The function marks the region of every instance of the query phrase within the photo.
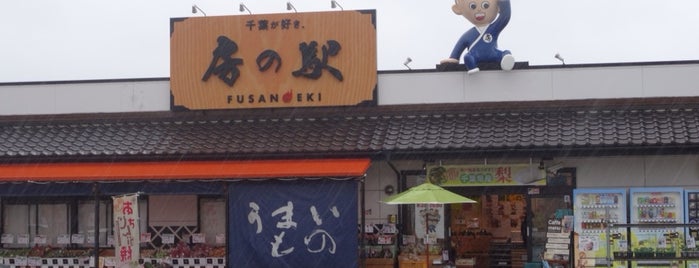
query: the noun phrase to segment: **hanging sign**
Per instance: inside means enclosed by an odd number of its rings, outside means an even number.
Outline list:
[[[358,220],[357,191],[357,181],[298,181],[245,182],[229,188],[229,224],[237,228],[231,228],[228,241],[229,245],[230,262],[235,263],[237,267],[358,267],[357,246],[357,224]]]
[[[515,164],[511,165],[431,165],[427,166],[427,177],[432,183],[443,186],[510,186],[533,185],[541,186],[546,185],[545,175],[542,174],[537,165],[521,164]]]
[[[113,214],[114,236],[115,260],[117,267],[128,267],[139,260],[140,256],[140,239],[138,203],[138,194],[125,195],[113,197]]]
[[[415,216],[415,233],[418,238],[422,238],[424,243],[431,244],[435,244],[438,239],[444,238],[444,204],[416,204],[415,207],[416,211]]]
[[[377,67],[375,10],[363,11],[319,12],[180,18],[171,18],[170,51],[170,83],[173,108],[197,109],[222,109],[356,105],[374,102],[374,93],[377,83]]]

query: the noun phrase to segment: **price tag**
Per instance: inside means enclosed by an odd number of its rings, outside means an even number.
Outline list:
[[[104,266],[109,267],[114,267],[116,266],[115,259],[111,257],[105,257],[104,260]]]
[[[200,233],[194,233],[192,236],[192,243],[204,243],[206,242],[206,238],[204,234]]]
[[[29,242],[29,235],[27,234],[21,234],[17,235],[17,243],[20,244],[28,244]]]
[[[386,245],[393,244],[392,239],[393,238],[389,235],[380,235],[379,234],[377,243],[380,245]]]
[[[36,235],[34,238],[34,243],[39,245],[43,245],[47,243],[47,239],[45,235]]]
[[[149,233],[141,233],[140,236],[140,243],[147,243],[151,242],[151,234]]]
[[[14,243],[14,238],[15,238],[14,234],[2,234],[0,241],[1,243],[5,244],[9,244]]]
[[[85,242],[85,238],[84,234],[72,234],[71,237],[71,243],[76,244],[84,244]]]
[[[373,225],[367,224],[366,226],[365,224],[364,230],[365,228],[365,233],[374,233],[374,230]]]
[[[57,237],[57,244],[66,245],[66,244],[70,244],[71,240],[71,236],[67,234],[62,234]]]
[[[217,234],[216,237],[216,244],[225,244],[226,239],[225,238],[225,234]]]
[[[687,236],[686,243],[686,247],[689,248],[696,248],[696,242],[693,236]]]
[[[174,234],[161,234],[161,239],[163,244],[174,244],[175,237]]]

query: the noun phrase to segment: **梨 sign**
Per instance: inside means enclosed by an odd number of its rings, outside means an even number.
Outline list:
[[[366,102],[372,102],[377,81],[375,11],[360,11],[323,12],[180,18],[171,18],[171,74],[170,81],[173,107],[189,109],[220,109],[356,105]]]
[[[510,164],[508,165],[430,165],[427,168],[427,177],[432,183],[444,186],[510,186],[533,185],[546,185],[546,181],[545,174],[542,175],[540,170],[537,165],[517,164]]]

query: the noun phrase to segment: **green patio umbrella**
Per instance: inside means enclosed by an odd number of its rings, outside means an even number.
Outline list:
[[[473,200],[454,193],[427,181],[425,183],[412,187],[405,191],[392,196],[390,196],[382,201],[383,203],[396,205],[417,204],[443,204],[466,203],[477,203]],[[427,245],[425,248],[426,267],[429,267],[429,250]],[[425,224],[426,229],[428,228],[429,217],[429,213],[426,213]],[[425,241],[427,238],[428,230],[425,230],[426,232]]]
[[[464,203],[477,203],[474,200],[461,196],[429,182],[424,183],[413,187],[403,192],[390,196],[381,202],[388,204],[400,205],[401,204],[441,204]]]

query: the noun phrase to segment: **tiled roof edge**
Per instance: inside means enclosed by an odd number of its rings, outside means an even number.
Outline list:
[[[606,99],[564,100],[540,101],[519,101],[468,103],[426,104],[388,105],[370,107],[340,106],[336,107],[273,108],[249,109],[237,110],[207,110],[176,112],[167,111],[153,112],[109,113],[81,114],[38,115],[0,116],[0,125],[7,124],[59,124],[69,122],[97,122],[106,123],[129,122],[167,121],[230,120],[274,120],[335,118],[358,117],[397,116],[461,115],[466,114],[529,113],[609,111],[647,110],[662,109],[699,109],[699,96],[695,97],[669,97],[647,98]]]

